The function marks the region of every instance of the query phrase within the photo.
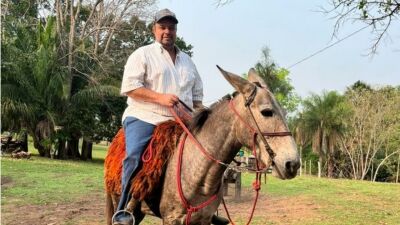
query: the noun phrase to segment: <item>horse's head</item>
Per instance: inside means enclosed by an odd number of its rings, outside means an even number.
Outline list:
[[[225,71],[218,67],[228,82],[240,93],[231,103],[231,107],[237,116],[238,122],[235,123],[236,129],[236,133],[238,141],[251,149],[254,142],[258,160],[262,161],[265,165],[270,166],[272,161],[274,174],[283,179],[289,179],[294,178],[300,165],[298,153],[294,139],[290,134],[285,118],[282,111],[273,94],[262,78],[258,75],[254,69],[250,69],[248,75],[248,81],[239,76]],[[253,142],[254,133],[257,133],[257,139]],[[263,134],[264,138],[259,134]]]

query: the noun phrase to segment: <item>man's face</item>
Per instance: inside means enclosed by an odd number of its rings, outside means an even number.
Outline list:
[[[160,43],[166,48],[170,48],[174,46],[176,38],[176,33],[177,27],[175,23],[171,20],[167,18],[163,19],[153,25],[153,33],[156,41]]]

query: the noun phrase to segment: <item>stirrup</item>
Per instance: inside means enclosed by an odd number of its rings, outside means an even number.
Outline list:
[[[133,214],[133,213],[130,212],[124,209],[125,210],[119,210],[115,212],[113,216],[111,222],[112,220],[112,224],[114,224],[115,220],[115,218],[117,215],[128,214],[128,217],[129,215],[132,219],[132,225],[135,225],[135,218]]]

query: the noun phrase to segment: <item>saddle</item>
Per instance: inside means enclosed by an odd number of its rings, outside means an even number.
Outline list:
[[[171,120],[160,124],[155,128],[151,139],[142,156],[142,166],[131,181],[131,192],[134,199],[141,201],[147,196],[149,196],[158,185],[164,173],[168,160],[175,150],[179,141],[180,136],[184,131],[180,125],[176,122]],[[105,187],[107,193],[115,193],[120,194],[121,188],[122,161],[125,157],[125,137],[123,129],[120,129],[114,138],[109,148],[105,161]],[[175,109],[180,118],[182,118],[187,124],[191,118],[191,114],[186,111],[183,107],[178,105]]]

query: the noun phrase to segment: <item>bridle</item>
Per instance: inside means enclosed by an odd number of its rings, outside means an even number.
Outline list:
[[[275,164],[274,159],[276,155],[276,154],[270,146],[266,138],[273,137],[292,136],[291,132],[290,131],[278,132],[262,132],[256,120],[253,112],[250,107],[254,100],[257,93],[257,85],[254,85],[254,87],[251,93],[248,98],[244,97],[245,101],[245,107],[250,115],[252,122],[255,126],[255,128],[254,128],[248,123],[244,120],[244,119],[235,108],[233,103],[233,99],[230,100],[229,105],[230,107],[239,119],[245,126],[249,128],[249,129],[252,133],[253,139],[252,147],[254,156],[257,158],[255,147],[257,136],[259,136],[264,145],[267,152],[270,158],[272,165],[274,165]],[[279,168],[275,167],[276,171],[278,172],[280,176],[282,176],[281,171],[280,173]],[[258,165],[257,166],[257,170],[259,170]]]

